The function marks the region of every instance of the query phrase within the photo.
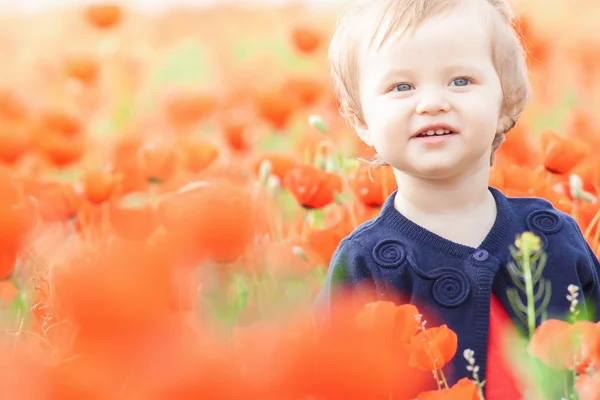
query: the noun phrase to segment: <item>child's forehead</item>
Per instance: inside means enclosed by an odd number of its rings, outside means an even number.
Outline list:
[[[466,45],[484,37],[486,42],[490,40],[490,25],[489,10],[482,6],[486,4],[480,0],[469,0],[441,1],[437,2],[446,5],[437,9],[431,6],[431,12],[415,15],[416,10],[401,10],[396,13],[391,12],[387,14],[379,12],[365,13],[358,17],[366,19],[376,18],[378,19],[362,26],[372,30],[371,35],[360,35],[362,53],[376,53],[387,47],[404,48],[408,50],[418,50],[424,45],[434,44],[441,41],[450,42],[456,40],[463,41]],[[420,0],[421,3],[435,3],[435,0]],[[365,39],[370,36],[370,40]]]

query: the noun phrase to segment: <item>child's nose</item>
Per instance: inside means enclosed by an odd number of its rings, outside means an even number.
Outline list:
[[[417,104],[416,111],[419,114],[423,114],[436,115],[440,113],[444,113],[449,111],[450,107],[449,103],[445,97],[443,91],[438,89],[430,88],[421,91],[419,99]]]

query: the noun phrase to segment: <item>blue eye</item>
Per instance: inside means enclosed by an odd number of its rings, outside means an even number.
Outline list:
[[[454,79],[451,83],[451,86],[467,86],[470,82],[471,81],[467,78],[464,78],[460,77],[462,78],[458,78]]]
[[[408,91],[412,89],[412,87],[410,84],[404,83],[402,84],[396,85],[393,90],[396,91]]]

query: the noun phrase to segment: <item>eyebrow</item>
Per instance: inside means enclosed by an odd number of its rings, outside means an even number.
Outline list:
[[[379,75],[382,80],[386,81],[391,79],[397,76],[403,76],[409,78],[415,73],[409,69],[399,68],[384,68]],[[444,67],[442,72],[447,73],[457,72],[461,71],[465,73],[483,74],[483,71],[478,67],[474,65],[464,64],[452,64]]]

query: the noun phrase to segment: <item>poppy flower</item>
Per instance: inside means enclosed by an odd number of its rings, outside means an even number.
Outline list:
[[[560,136],[553,129],[546,129],[541,134],[541,144],[543,155],[543,166],[550,172],[558,174],[564,174],[569,172],[584,158],[589,154],[591,150],[588,144],[579,140]]]
[[[100,72],[99,62],[90,56],[84,55],[74,55],[64,59],[64,67],[65,73],[68,77],[76,80],[84,84],[89,85],[96,83]]]
[[[31,142],[30,127],[26,122],[18,122],[2,121],[0,124],[0,161],[1,161],[7,164],[12,164],[18,161],[21,157],[29,148]]]
[[[442,368],[454,357],[457,350],[458,340],[457,335],[445,325],[438,327],[428,328],[411,338],[409,345],[410,357],[410,365],[415,368],[428,371]]]
[[[315,209],[322,208],[332,203],[335,199],[335,193],[342,193],[342,181],[340,175],[333,173],[327,172],[310,164],[300,164],[291,170],[284,179],[283,185],[296,199],[300,205],[308,209]]]
[[[197,173],[207,168],[218,158],[219,154],[218,148],[208,141],[199,139],[189,139],[181,142],[180,147],[183,154],[183,160],[185,168],[193,173]]]
[[[513,192],[519,196],[525,196],[545,192],[545,182],[533,169],[517,165],[511,164],[504,167],[503,181],[504,181],[504,190]]]
[[[40,117],[38,127],[35,134],[34,140],[39,151],[51,162],[59,168],[78,161],[82,158],[85,150],[85,138],[83,134],[83,127],[81,121],[74,116],[66,112],[58,110],[50,110],[43,113]]]
[[[177,165],[177,160],[175,151],[171,142],[162,140],[152,140],[143,144],[138,153],[138,158],[141,168],[150,182],[163,182],[169,179],[175,173]]]
[[[530,353],[548,366],[555,369],[565,369],[572,365],[576,353],[575,344],[576,346],[574,331],[572,325],[564,321],[553,319],[549,319],[536,328],[532,339],[528,347]]]
[[[83,172],[81,177],[83,189],[83,194],[88,201],[95,204],[99,204],[109,200],[116,191],[118,182],[118,178],[114,175],[108,172],[96,169],[88,169]]]
[[[207,182],[199,185],[190,184],[188,189],[184,188],[176,193],[164,196],[159,206],[159,215],[163,224],[178,240],[180,245],[187,250],[193,249],[195,258],[199,256],[218,262],[225,263],[234,261],[240,257],[252,243],[254,238],[255,207],[251,199],[251,195],[242,187],[227,182]]]
[[[148,186],[148,179],[139,162],[138,154],[144,143],[140,136],[127,136],[124,138],[116,141],[111,156],[110,167],[110,171],[115,174],[120,174],[122,177],[120,190],[122,194],[145,191]]]
[[[314,53],[320,48],[324,41],[324,39],[321,33],[310,27],[306,26],[297,26],[292,29],[291,35],[292,43],[295,49],[300,53],[305,55],[309,55]]]
[[[329,206],[326,212],[324,226],[311,226],[306,240],[306,244],[309,248],[317,253],[327,263],[329,263],[334,252],[342,239],[351,233],[353,228],[347,207],[341,205]]]
[[[81,329],[80,335],[84,335],[88,339],[93,339],[107,335],[114,339],[137,332],[154,322],[158,322],[170,312],[172,294],[171,279],[172,270],[162,249],[141,243],[133,243],[116,240],[107,248],[97,246],[77,249],[74,257],[53,266],[49,274],[49,280],[52,290],[53,303],[62,318],[67,318]]]
[[[298,160],[293,154],[280,151],[271,151],[262,153],[256,156],[254,163],[254,169],[257,176],[258,176],[261,165],[267,161],[270,165],[270,174],[277,177],[282,182],[287,174],[298,164]]]
[[[254,105],[257,115],[276,129],[281,130],[286,128],[295,110],[296,105],[294,99],[291,98],[276,90],[265,90],[260,92],[256,93],[254,100]]]
[[[590,156],[583,160],[576,166],[571,170],[571,174],[575,174],[579,176],[583,183],[583,190],[592,193],[596,193],[600,191],[600,159],[594,156]]]
[[[12,121],[20,121],[28,116],[28,110],[21,97],[11,90],[5,89],[0,89],[0,116],[7,120]]]
[[[7,278],[12,273],[19,253],[27,235],[33,230],[37,221],[34,206],[31,200],[19,189],[14,181],[5,172],[0,175],[0,189],[3,194],[0,200],[0,281]]]
[[[123,17],[123,12],[122,7],[116,4],[101,3],[99,4],[94,4],[88,5],[84,11],[84,16],[89,24],[98,29],[109,29],[114,27],[120,23]]]
[[[356,317],[356,322],[361,329],[367,329],[375,331],[379,333],[390,342],[395,341],[408,344],[412,337],[415,336],[420,325],[416,318],[419,314],[418,310],[414,305],[406,304],[399,306],[391,302],[381,301],[366,304]]]
[[[77,216],[78,211],[81,205],[82,201],[80,194],[76,191],[74,186],[70,183],[55,181],[24,181],[24,192],[35,199],[40,216],[45,222],[65,222]]]
[[[232,150],[242,152],[250,149],[250,142],[247,136],[248,130],[247,131],[248,125],[247,121],[232,119],[228,119],[220,123],[225,142]]]
[[[480,400],[480,395],[478,386],[471,380],[467,378],[463,378],[454,385],[451,388],[421,393],[417,398],[417,400]]]
[[[363,205],[374,208],[381,207],[390,194],[397,189],[397,184],[392,169],[387,167],[372,168],[362,164],[350,179],[350,186],[354,194]]]
[[[320,81],[306,77],[294,77],[285,82],[283,86],[282,91],[295,100],[298,106],[305,107],[309,107],[317,103],[325,91],[325,86]]]
[[[168,119],[174,126],[189,125],[197,123],[210,116],[215,110],[217,106],[217,101],[214,96],[205,94],[187,93],[179,93],[168,98],[164,108]]]
[[[539,164],[541,159],[539,147],[532,137],[530,128],[520,121],[516,126],[509,131],[505,136],[505,140],[502,144],[496,151],[494,157],[494,165],[505,162],[505,164],[515,164],[522,167],[531,168],[536,168]]]
[[[575,386],[579,400],[600,400],[600,375],[596,374],[592,375],[592,376],[585,374],[578,376]]]
[[[596,366],[600,365],[600,328],[597,323],[593,323],[588,321],[578,321],[573,324],[573,331],[577,338],[577,353],[575,357],[576,361],[576,371],[579,373],[585,373],[586,369],[591,366]]]

